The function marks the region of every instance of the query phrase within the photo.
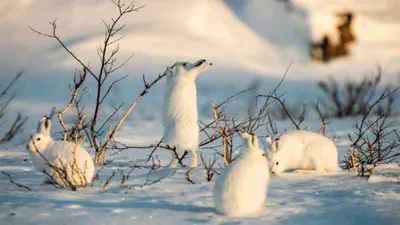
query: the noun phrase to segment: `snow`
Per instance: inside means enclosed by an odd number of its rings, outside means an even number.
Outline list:
[[[190,184],[185,178],[186,168],[177,168],[175,174],[172,169],[162,168],[150,174],[149,182],[164,177],[160,182],[146,186],[141,186],[146,182],[148,169],[135,169],[125,184],[120,184],[122,178],[116,169],[121,169],[127,174],[133,165],[145,165],[145,160],[148,150],[128,150],[118,153],[112,150],[110,158],[115,160],[100,172],[100,180],[95,182],[95,187],[81,188],[76,192],[66,189],[57,189],[50,185],[41,184],[43,176],[35,171],[24,146],[9,145],[0,147],[0,170],[11,174],[15,181],[30,187],[32,191],[17,187],[9,182],[7,176],[0,174],[0,212],[1,224],[57,224],[61,223],[70,224],[125,224],[129,223],[150,224],[300,224],[398,224],[400,220],[400,188],[399,183],[400,167],[394,163],[381,166],[369,180],[355,176],[354,171],[346,171],[321,175],[313,173],[287,173],[271,177],[266,200],[261,216],[253,218],[230,218],[216,214],[213,205],[212,192],[213,182],[206,182],[205,171],[200,167],[190,172],[192,180],[197,184]],[[144,145],[157,142],[161,134],[161,123],[154,121],[141,124],[129,123],[118,136],[128,144]],[[336,136],[335,144],[339,147],[341,159],[347,150],[349,144],[340,140],[346,139],[345,131],[351,128],[351,121],[335,120],[328,128],[331,137]],[[168,164],[170,153],[160,150],[156,152],[164,166]],[[113,171],[117,173],[104,190],[103,184]],[[205,158],[212,157],[214,151],[202,149]],[[279,123],[279,129],[290,127],[288,122]],[[141,134],[144,126],[145,134],[139,135],[129,141],[133,134]],[[304,122],[313,126],[313,122]]]
[[[28,26],[44,32],[52,32],[48,22],[57,17],[58,33],[72,51],[95,68],[98,59],[95,48],[102,43],[104,27],[101,20],[115,16],[116,11],[108,0],[1,0],[0,5],[0,81],[7,80],[24,68],[25,74],[17,84],[17,96],[8,113],[13,116],[20,111],[31,117],[23,134],[12,144],[0,146],[0,170],[10,174],[16,182],[31,187],[31,192],[10,183],[7,176],[0,173],[0,224],[199,224],[400,224],[400,168],[396,163],[379,166],[371,179],[357,177],[352,171],[322,175],[305,173],[288,173],[272,177],[262,215],[256,218],[236,219],[216,215],[212,202],[212,183],[206,182],[202,167],[191,172],[194,185],[185,180],[186,169],[171,170],[163,168],[150,174],[149,181],[164,177],[159,183],[143,186],[149,173],[146,169],[135,169],[126,184],[120,184],[121,177],[117,169],[122,169],[127,173],[134,164],[144,165],[149,150],[130,150],[120,153],[111,151],[109,158],[115,160],[100,172],[100,178],[93,187],[81,188],[76,192],[42,184],[43,176],[34,170],[25,146],[30,134],[34,131],[38,120],[54,106],[58,109],[64,106],[69,96],[68,84],[72,83],[72,75],[79,66],[55,41],[33,33]],[[291,103],[314,103],[322,94],[316,87],[316,81],[326,79],[329,74],[341,82],[360,78],[374,73],[378,64],[382,66],[384,83],[397,84],[400,58],[400,18],[398,0],[333,0],[326,1],[308,0],[292,0],[294,11],[288,12],[283,3],[275,0],[136,0],[137,6],[146,5],[143,9],[128,16],[121,22],[126,25],[125,36],[121,43],[120,61],[134,54],[132,60],[109,80],[131,74],[128,78],[118,85],[103,109],[105,113],[123,101],[126,107],[142,89],[141,74],[147,74],[149,81],[177,60],[194,61],[204,57],[214,66],[197,79],[199,118],[210,119],[210,101],[218,102],[256,82],[261,93],[268,93],[279,81],[289,64],[294,61],[280,90]],[[156,144],[162,136],[161,107],[165,81],[161,81],[144,97],[117,135],[117,140],[130,145]],[[347,8],[356,12],[355,29],[358,40],[351,49],[350,57],[326,64],[310,61],[306,45],[310,39],[316,40],[324,33],[331,33],[335,20],[333,13]],[[350,145],[346,134],[354,132],[352,125],[359,117],[332,121],[328,126],[329,136],[339,148],[339,156],[342,160]],[[251,96],[245,93],[228,107],[228,113],[246,114]],[[158,155],[163,165],[168,165],[170,153],[159,150]],[[279,132],[292,129],[288,121],[278,121]],[[311,119],[303,122],[316,131],[321,124]],[[103,188],[104,183],[114,170],[115,174],[107,188]],[[212,150],[202,149],[205,158],[214,156]],[[93,81],[89,81],[88,87],[93,95]],[[61,130],[54,121],[54,133]],[[261,136],[267,134],[261,129],[256,133]],[[400,128],[399,118],[392,118]]]

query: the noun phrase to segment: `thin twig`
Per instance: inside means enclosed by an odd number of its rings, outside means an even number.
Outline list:
[[[106,180],[103,186],[104,190],[106,188],[111,180],[114,176],[115,175],[115,171],[113,171],[112,175]]]
[[[194,168],[187,170],[185,174],[185,177],[188,182],[192,184],[197,184],[191,179],[190,174],[190,173]]]
[[[16,182],[12,179],[11,175],[3,171],[0,172],[8,176],[10,182],[14,184],[19,187],[24,188],[30,191],[32,191],[32,189],[24,185],[20,184]]]
[[[214,103],[212,101],[211,103],[213,110],[213,114],[214,120],[218,129],[219,132],[223,139],[222,141],[223,149],[223,153],[225,165],[229,165],[228,157],[227,144],[227,135],[223,129],[221,127],[217,113],[217,109]]]

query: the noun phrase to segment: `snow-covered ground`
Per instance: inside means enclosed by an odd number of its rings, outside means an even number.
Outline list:
[[[368,182],[365,178],[356,177],[352,171],[324,175],[293,173],[287,173],[271,178],[267,199],[262,214],[255,218],[229,218],[216,214],[213,207],[212,194],[213,182],[206,182],[204,169],[200,167],[190,172],[191,178],[196,184],[189,183],[185,178],[186,168],[177,168],[175,175],[172,170],[162,168],[147,176],[148,169],[135,169],[124,184],[120,184],[121,176],[117,170],[121,169],[128,174],[132,165],[147,165],[144,161],[149,150],[129,150],[110,156],[114,161],[100,172],[100,180],[95,182],[95,187],[81,188],[76,192],[66,189],[57,189],[50,185],[40,184],[44,176],[34,171],[24,146],[3,146],[0,150],[0,170],[11,174],[15,181],[30,187],[32,191],[17,187],[9,182],[7,176],[0,174],[0,224],[201,224],[333,224],[400,224],[400,167],[396,164],[382,165]],[[147,123],[140,126],[126,126],[119,139],[129,144],[144,145],[157,142],[161,134],[161,125],[157,123]],[[340,150],[341,159],[348,149],[347,132],[352,129],[350,121],[333,121],[329,129],[330,137],[336,136],[334,141]],[[157,152],[163,166],[169,162],[169,154],[161,150]],[[116,174],[107,187],[103,188],[104,181],[111,175],[113,170]],[[148,178],[149,182],[165,177],[161,182],[146,186],[142,186]],[[206,159],[213,156],[212,150],[201,150]],[[279,124],[281,130],[290,124],[286,122]],[[128,140],[135,136],[135,140]]]
[[[128,172],[130,166],[143,163],[150,150],[130,150],[109,156],[115,161],[101,171],[99,181],[92,187],[74,192],[41,184],[43,176],[34,170],[24,146],[26,141],[35,128],[37,120],[54,106],[60,109],[69,98],[68,84],[72,83],[72,75],[79,66],[55,41],[33,33],[28,26],[44,32],[52,32],[48,22],[57,17],[58,33],[72,51],[95,68],[98,60],[95,48],[102,43],[104,26],[101,20],[115,16],[115,8],[109,0],[1,0],[0,6],[0,87],[18,71],[25,70],[24,76],[17,84],[17,96],[11,107],[8,115],[14,116],[16,111],[31,116],[24,132],[14,145],[0,146],[0,170],[11,174],[15,181],[32,188],[29,192],[10,183],[7,176],[0,174],[0,224],[213,224],[400,224],[400,168],[396,163],[380,166],[369,181],[355,176],[352,171],[326,175],[289,173],[272,177],[263,214],[259,218],[233,219],[215,214],[212,203],[212,184],[205,181],[203,169],[198,168],[190,173],[195,185],[185,180],[186,169],[177,169],[176,173],[167,169],[156,171],[149,176],[150,181],[165,177],[161,182],[141,187],[146,181],[148,170],[135,168],[126,184],[122,184],[118,168]],[[377,64],[382,67],[384,83],[399,84],[400,58],[400,6],[398,0],[293,0],[293,9],[290,13],[282,1],[270,0],[136,0],[137,6],[146,5],[143,9],[127,16],[122,22],[126,24],[125,37],[121,42],[120,60],[134,54],[132,60],[111,78],[116,79],[126,74],[131,75],[112,92],[105,111],[123,101],[126,107],[142,90],[141,74],[147,74],[149,81],[177,60],[193,61],[203,57],[212,62],[214,66],[198,78],[198,100],[201,119],[211,117],[210,101],[220,101],[258,81],[260,93],[268,93],[279,81],[291,61],[292,65],[280,90],[292,104],[313,103],[323,94],[316,87],[316,80],[325,80],[330,74],[341,82],[358,79],[375,72]],[[164,80],[154,87],[133,112],[118,134],[116,139],[127,144],[142,145],[156,144],[162,135],[161,109]],[[355,27],[357,42],[351,48],[351,57],[336,60],[328,64],[313,62],[308,56],[307,44],[311,39],[316,40],[324,33],[331,33],[335,23],[334,12],[347,9],[356,13]],[[334,137],[342,159],[348,149],[347,133],[354,131],[352,125],[357,118],[347,118],[342,120],[335,120],[328,126],[330,138]],[[230,107],[231,112],[246,111],[251,96],[242,95]],[[159,150],[158,154],[163,165],[168,164],[170,154]],[[305,123],[315,131],[320,125],[310,118]],[[290,122],[279,122],[280,131],[291,129]],[[103,182],[114,172],[116,173],[108,186],[103,190]],[[213,156],[213,151],[201,150],[207,158]],[[93,91],[93,82],[88,81],[89,90]],[[61,130],[54,121],[54,132]],[[399,119],[395,118],[396,126],[400,128]],[[266,135],[263,128],[257,134]]]

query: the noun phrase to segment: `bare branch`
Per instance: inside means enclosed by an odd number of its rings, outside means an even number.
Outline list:
[[[161,75],[158,76],[155,80],[146,87],[144,89],[129,107],[125,113],[121,118],[116,125],[112,130],[108,136],[106,142],[105,142],[100,150],[96,152],[95,159],[95,164],[98,165],[98,159],[103,152],[107,149],[111,140],[118,130],[125,120],[129,115],[133,109],[137,104],[148,92],[152,87],[164,77],[166,76],[168,70],[169,70],[173,67],[167,67],[166,71]]]
[[[6,94],[10,89],[16,82],[19,78],[20,79],[23,74],[23,72],[18,72],[16,75],[0,93],[0,98],[4,97]]]
[[[190,173],[194,168],[187,170],[186,174],[185,172],[185,177],[188,182],[192,184],[197,184],[191,179],[190,174]]]
[[[3,137],[3,138],[0,139],[0,144],[3,143],[10,141],[18,134],[22,132],[23,128],[22,130],[23,125],[27,122],[28,118],[29,117],[22,117],[22,116],[19,112],[17,116],[17,117],[14,121],[9,129]]]
[[[114,176],[115,175],[115,171],[113,171],[111,176],[106,180],[103,186],[104,190],[106,188],[111,180]]]
[[[209,159],[208,164],[204,159],[202,154],[200,154],[201,161],[203,166],[206,171],[206,176],[207,182],[210,182],[214,176],[214,173],[216,173],[218,174],[213,168],[217,160],[216,155],[214,155],[213,159]]]
[[[64,43],[56,34],[56,30],[57,26],[56,23],[57,19],[56,19],[51,22],[49,22],[53,29],[53,33],[51,34],[47,34],[40,32],[36,30],[30,26],[28,26],[32,31],[42,36],[48,37],[51,38],[56,39],[59,44],[82,66],[97,80],[97,78],[95,74],[72,52]]]
[[[84,67],[83,72],[83,74],[79,76],[79,80],[78,82],[74,82],[75,84],[71,97],[69,101],[65,107],[60,111],[58,113],[58,117],[60,124],[64,130],[63,139],[65,142],[67,139],[67,135],[68,131],[62,117],[65,112],[71,107],[76,97],[81,86],[85,80],[87,72],[87,71]]]
[[[223,153],[225,165],[229,165],[230,162],[228,160],[227,141],[227,135],[223,129],[221,127],[217,113],[217,109],[214,103],[212,101],[211,103],[213,110],[213,112],[214,120],[218,129],[219,132],[222,137]]]
[[[396,152],[400,145],[398,142],[389,140],[387,137],[392,134],[396,134],[396,130],[390,128],[393,127],[393,123],[386,123],[389,113],[382,114],[373,120],[368,120],[370,114],[374,108],[379,105],[379,103],[396,92],[390,91],[386,89],[375,102],[370,105],[360,123],[356,122],[354,126],[357,130],[355,133],[357,138],[353,139],[349,133],[348,136],[351,142],[349,152],[349,156],[345,158],[344,162],[345,162],[347,168],[353,168],[358,175],[363,176],[367,173],[370,177],[374,172],[377,165],[383,162],[389,162],[400,155],[400,152]]]
[[[264,97],[273,99],[280,103],[283,109],[290,120],[297,130],[300,130],[299,124],[295,122],[295,121],[290,114],[287,109],[284,103],[284,101],[283,101],[278,97],[270,95],[259,95],[259,97]]]
[[[10,105],[16,95],[16,91],[15,91],[11,94],[8,93],[15,84],[16,83],[18,79],[20,79],[23,74],[23,72],[18,72],[13,78],[5,87],[0,93],[0,127],[4,125],[6,123],[5,116],[7,113]],[[10,141],[23,131],[23,127],[29,117],[23,117],[19,112],[16,118],[8,129],[2,138],[0,138],[0,144],[3,143]]]
[[[10,182],[14,184],[19,187],[24,188],[30,191],[32,191],[32,189],[24,185],[20,184],[16,182],[12,179],[11,175],[3,171],[0,172],[4,174],[7,176],[8,176]]]

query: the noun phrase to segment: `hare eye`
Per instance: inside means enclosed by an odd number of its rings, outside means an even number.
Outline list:
[[[35,140],[39,141],[42,139],[38,138]]]
[[[280,164],[278,163],[280,162],[276,162],[276,165]]]
[[[183,65],[185,68],[187,64],[185,63],[183,63]]]

